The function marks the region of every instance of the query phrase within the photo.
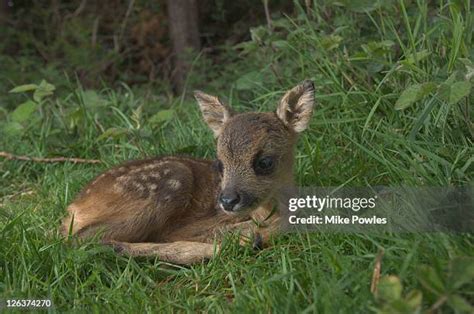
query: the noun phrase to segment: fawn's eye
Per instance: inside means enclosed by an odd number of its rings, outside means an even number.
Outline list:
[[[265,175],[269,174],[273,171],[275,163],[273,157],[258,157],[254,163],[254,170],[257,175]]]
[[[219,160],[215,160],[214,163],[214,165],[213,165],[216,170],[220,173],[222,174],[223,172],[223,165],[221,161]]]

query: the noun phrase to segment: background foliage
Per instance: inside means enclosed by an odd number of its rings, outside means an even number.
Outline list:
[[[161,2],[137,1],[133,13],[124,24],[127,3],[118,1],[104,9],[98,1],[74,17],[77,2],[62,1],[55,6],[26,3],[14,12],[16,27],[1,28],[5,40],[0,43],[0,150],[38,157],[68,156],[103,160],[103,165],[29,163],[20,161],[0,161],[0,240],[0,298],[51,297],[57,309],[84,309],[206,311],[243,310],[329,312],[417,312],[422,310],[472,312],[473,286],[473,234],[317,234],[284,235],[275,240],[275,247],[256,253],[238,246],[231,236],[222,255],[208,264],[188,268],[170,267],[154,259],[130,259],[118,256],[92,241],[75,249],[57,235],[56,229],[68,203],[86,182],[108,167],[125,160],[160,154],[184,153],[200,157],[215,158],[213,138],[201,120],[194,101],[186,94],[173,96],[165,73],[168,44],[165,19]],[[341,186],[396,185],[435,186],[472,184],[474,154],[472,90],[474,71],[473,27],[474,17],[470,1],[318,1],[307,7],[308,2],[270,2],[272,28],[266,24],[262,4],[254,1],[232,2],[207,0],[201,15],[203,51],[192,58],[187,91],[197,88],[221,96],[239,110],[273,110],[284,91],[306,78],[316,81],[318,106],[309,131],[300,138],[295,171],[300,185]],[[381,293],[373,296],[369,289],[376,253],[383,249],[385,253],[382,263]],[[100,19],[95,43],[91,41],[95,20]],[[114,36],[120,37],[118,50],[114,46]],[[147,36],[155,37],[150,45]]]

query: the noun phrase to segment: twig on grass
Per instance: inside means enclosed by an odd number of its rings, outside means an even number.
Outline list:
[[[22,197],[27,195],[31,195],[35,193],[34,192],[33,190],[27,190],[25,191],[17,192],[13,194],[0,197],[0,208],[3,208],[5,205],[6,201],[11,200],[18,197]]]
[[[382,249],[380,249],[376,257],[373,273],[370,290],[372,294],[375,294],[377,291],[378,285],[380,278],[381,267],[381,263],[384,252],[384,250]]]
[[[14,155],[10,153],[2,151],[0,151],[0,156],[9,160],[15,160],[30,161],[34,162],[51,163],[61,162],[84,163],[90,163],[94,164],[98,163],[102,163],[102,161],[94,159],[71,158],[65,157],[43,158],[36,157],[20,156]]]

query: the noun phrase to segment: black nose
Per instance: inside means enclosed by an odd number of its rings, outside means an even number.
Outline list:
[[[223,209],[227,211],[233,211],[234,207],[240,202],[240,197],[238,193],[234,191],[225,191],[220,194],[219,198],[219,202]]]

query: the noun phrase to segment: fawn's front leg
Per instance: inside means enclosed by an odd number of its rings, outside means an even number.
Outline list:
[[[240,244],[245,245],[252,242],[252,246],[256,249],[261,249],[269,245],[271,237],[279,232],[279,228],[280,218],[276,216],[271,218],[267,221],[259,222],[258,221],[250,220],[244,222],[240,222],[232,225],[226,226],[225,231],[238,232],[240,233]]]
[[[104,243],[110,245],[119,253],[131,256],[157,256],[161,261],[183,265],[189,265],[202,262],[211,259],[220,249],[218,245],[214,246],[213,244],[188,241],[180,241],[168,243],[134,243],[111,241]]]

